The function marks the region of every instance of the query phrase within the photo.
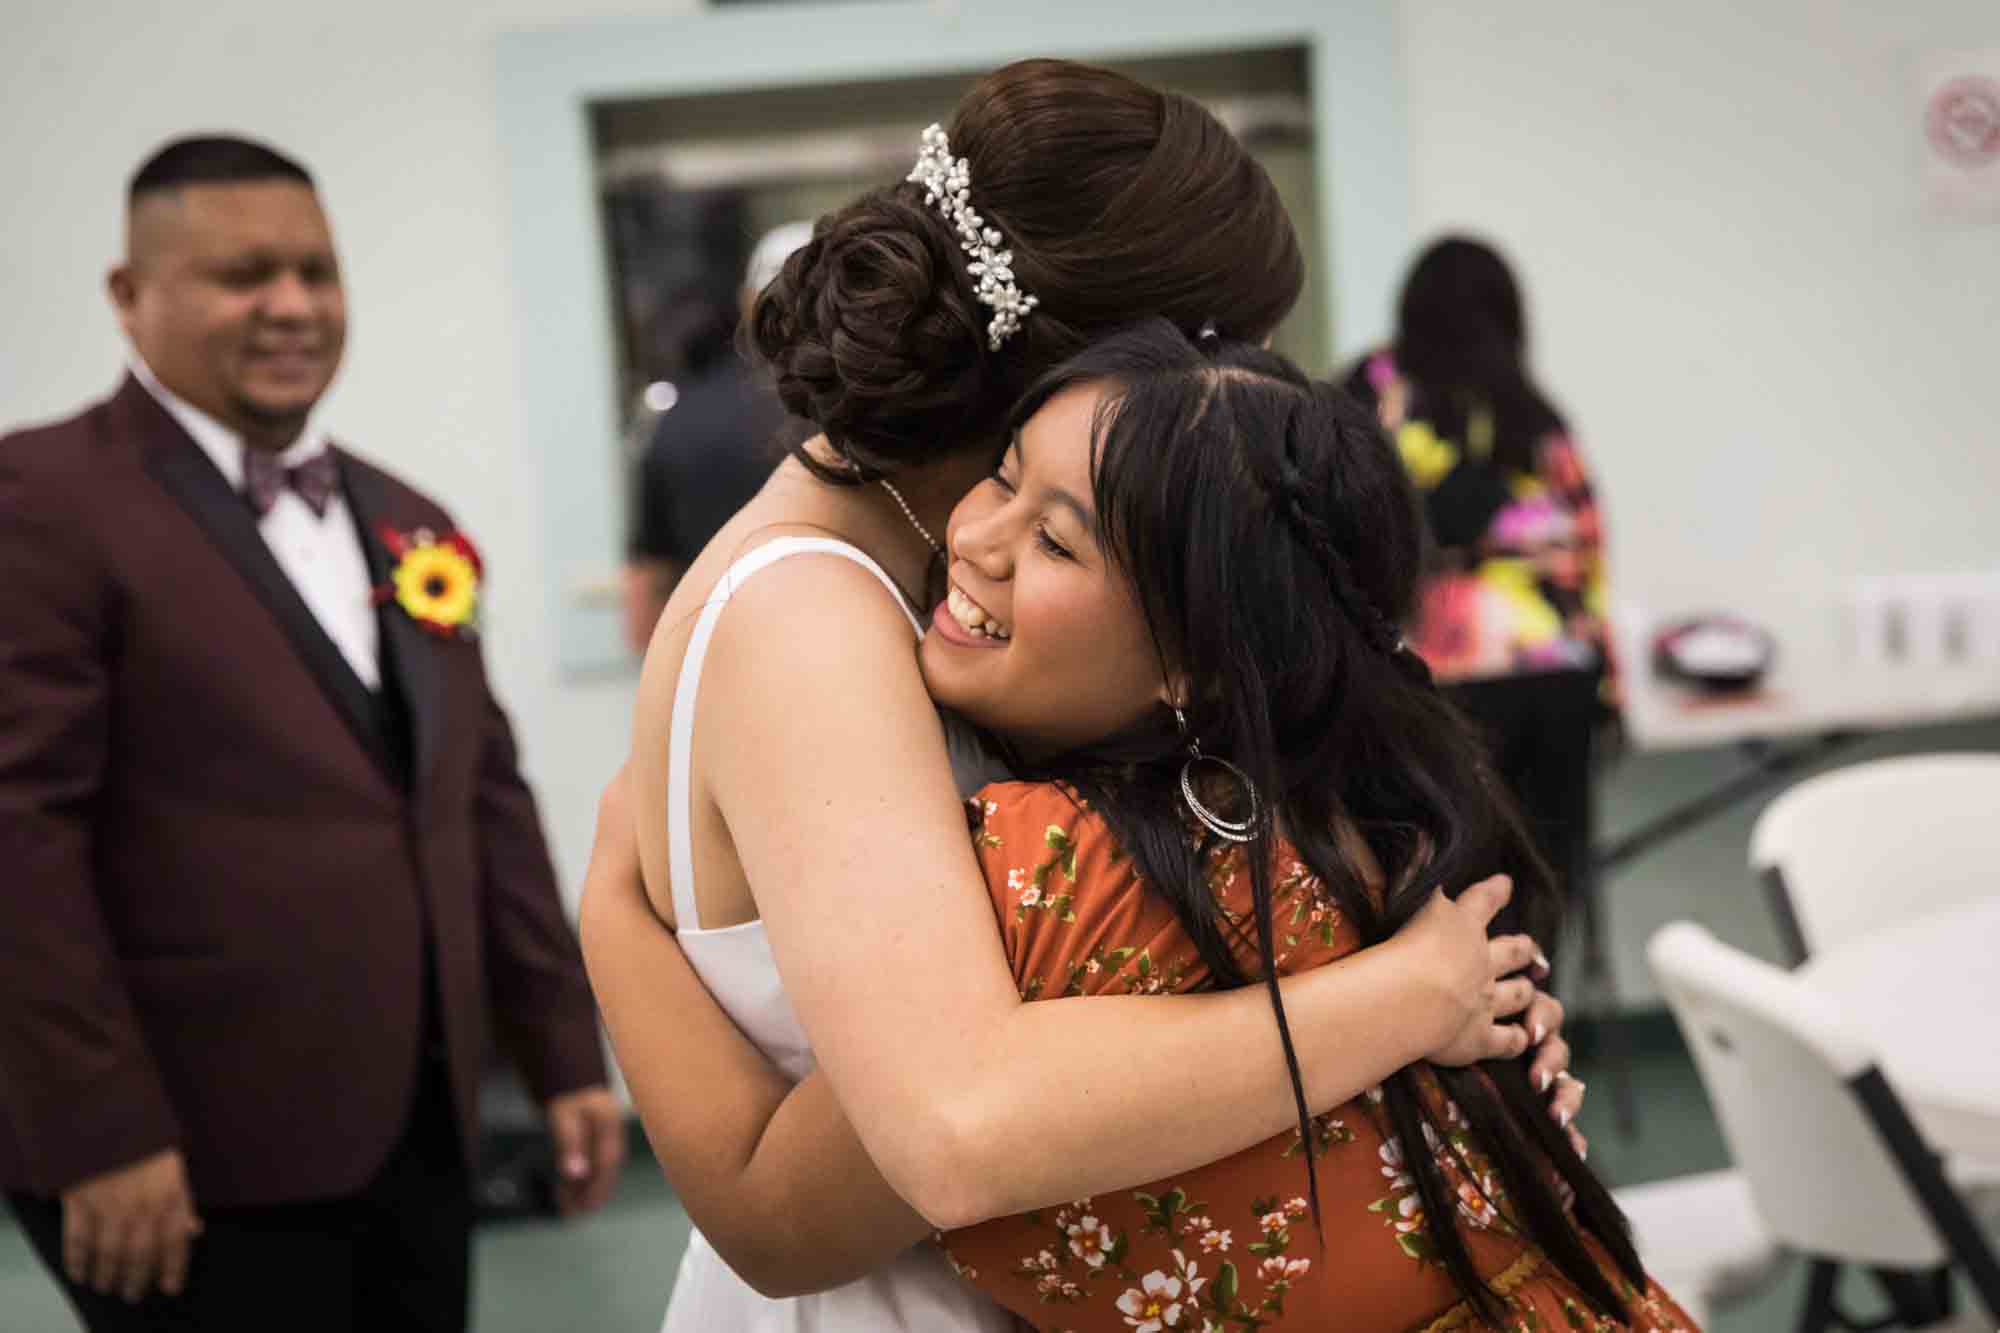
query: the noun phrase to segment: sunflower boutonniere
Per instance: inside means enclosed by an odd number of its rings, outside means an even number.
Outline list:
[[[395,602],[418,626],[442,636],[470,637],[476,633],[482,561],[471,540],[456,530],[440,535],[423,526],[404,533],[385,524],[378,529],[378,537],[396,561],[388,583],[376,589],[377,602]]]

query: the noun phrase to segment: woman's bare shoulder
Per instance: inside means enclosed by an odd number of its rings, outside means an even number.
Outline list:
[[[691,567],[660,620],[646,654],[641,692],[673,691],[685,649],[704,610],[725,598],[729,610],[716,621],[708,656],[713,663],[746,653],[813,660],[826,667],[850,662],[861,669],[875,669],[885,654],[914,662],[915,633],[895,593],[865,565],[832,551],[800,551],[759,569],[752,578],[731,577],[745,559],[771,543],[791,538],[828,539],[826,530],[802,524],[761,526],[750,539],[726,544],[719,537]]]
[[[764,675],[763,668],[782,666],[831,674],[817,678],[822,685],[859,686],[860,677],[892,665],[907,679],[917,679],[916,650],[919,641],[909,610],[883,579],[859,562],[833,552],[807,551],[781,559],[728,589],[729,611],[718,620],[709,655],[719,662],[733,661]]]

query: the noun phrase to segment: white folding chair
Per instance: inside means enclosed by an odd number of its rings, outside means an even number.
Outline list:
[[[1755,1208],[1748,1184],[1737,1169],[1725,1169],[1675,1177],[1617,1189],[1613,1194],[1632,1225],[1634,1244],[1649,1273],[1677,1299],[1699,1328],[1708,1326],[1712,1311],[1740,1302],[1764,1287],[1775,1274],[1782,1254]]]
[[[1990,1314],[2000,1318],[2000,1261],[1878,1067],[1874,1053],[1845,1025],[1834,1006],[1796,977],[1718,941],[1705,929],[1684,921],[1662,928],[1648,943],[1648,958],[1691,1051],[1733,1157],[1774,1240],[1814,1260],[1802,1330],[1858,1326],[1838,1309],[1833,1290],[1841,1264],[1854,1264],[1901,1273],[1962,1267]],[[1883,1279],[1898,1307],[1926,1319],[1941,1318],[1949,1306],[1949,1287],[1939,1278]]]
[[[1762,882],[1782,940],[1794,965],[1865,930],[2000,893],[2000,754],[1946,753],[1894,758],[1853,765],[1802,782],[1777,798],[1760,817],[1752,834],[1751,865]],[[1948,1170],[1958,1187],[1970,1193],[1975,1210],[2000,1217],[2000,1163],[1955,1159]]]
[[[2000,754],[1938,754],[1881,760],[1847,767],[1799,783],[1774,801],[1759,818],[1752,835],[1751,864],[1763,883],[1793,964],[1869,928],[1995,894],[2000,874]]]

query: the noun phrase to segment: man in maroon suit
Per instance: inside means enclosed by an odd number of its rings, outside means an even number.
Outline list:
[[[489,1009],[548,1114],[566,1206],[592,1208],[610,1192],[623,1157],[623,1116],[606,1086],[593,1005],[507,723],[490,692],[471,622],[478,560],[432,501],[325,439],[311,413],[338,367],[346,321],[329,226],[306,171],[260,144],[211,137],[168,144],[131,181],[127,255],[109,285],[135,356],[116,394],[65,422],[0,438],[0,1183],[15,1214],[91,1329],[463,1329],[467,1315],[471,1152]]]

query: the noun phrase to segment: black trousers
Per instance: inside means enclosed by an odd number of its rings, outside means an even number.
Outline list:
[[[10,1193],[7,1201],[42,1259],[92,1333],[152,1333],[187,1330],[203,1333],[377,1333],[461,1333],[467,1327],[473,1204],[442,1062],[433,1051],[426,1054],[408,1126],[378,1175],[361,1193],[347,1198],[257,1207],[205,1208],[195,1199],[205,1230],[195,1239],[188,1281],[181,1296],[170,1299],[156,1291],[138,1305],[70,1283],[63,1274],[61,1204],[57,1200]]]
[[[1594,804],[1591,768],[1593,737],[1600,712],[1598,671],[1564,670],[1458,683],[1446,687],[1446,693],[1484,735],[1499,775],[1520,806],[1538,846],[1555,871],[1570,908],[1590,906]]]

